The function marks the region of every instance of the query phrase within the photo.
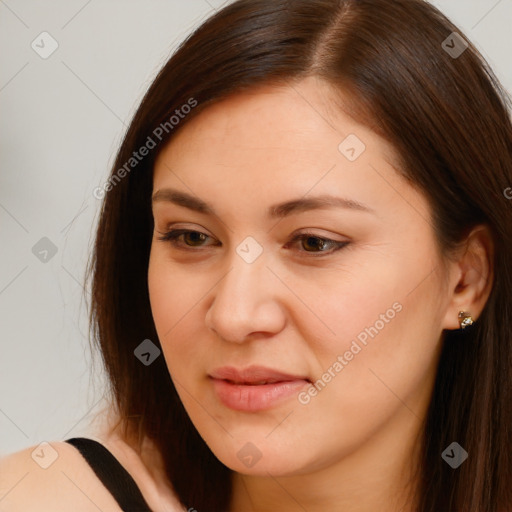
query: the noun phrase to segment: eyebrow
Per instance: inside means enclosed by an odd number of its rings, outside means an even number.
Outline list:
[[[352,210],[366,212],[376,214],[373,209],[355,200],[325,194],[319,196],[295,199],[270,206],[267,214],[269,218],[282,218],[292,214],[317,209],[336,207]],[[213,207],[208,203],[196,197],[185,192],[174,189],[166,188],[156,191],[152,197],[152,203],[161,202],[169,202],[189,209],[202,214],[209,215],[217,215]]]

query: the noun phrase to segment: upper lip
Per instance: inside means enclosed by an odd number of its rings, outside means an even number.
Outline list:
[[[309,380],[307,376],[291,374],[265,367],[261,366],[252,366],[239,369],[229,366],[225,366],[216,369],[209,373],[210,377],[215,379],[226,380],[239,384],[269,383],[276,382],[281,382],[297,380]]]

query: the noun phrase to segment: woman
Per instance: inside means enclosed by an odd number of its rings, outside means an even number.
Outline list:
[[[108,182],[96,192],[105,196],[90,273],[93,294],[91,324],[111,380],[113,407],[108,430],[96,437],[110,454],[88,439],[68,440],[14,454],[3,462],[4,510],[57,509],[244,511],[512,511],[510,306],[512,239],[512,133],[508,96],[473,45],[436,8],[421,0],[238,1],[219,11],[186,40],[157,76],[131,123]],[[51,447],[59,456],[45,471],[35,471],[35,458],[48,459]]]

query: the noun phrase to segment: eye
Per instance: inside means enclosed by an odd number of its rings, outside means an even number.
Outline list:
[[[296,235],[291,241],[290,244],[301,242],[302,247],[306,248],[308,247],[314,249],[312,250],[307,249],[299,251],[306,253],[330,254],[341,249],[350,243],[347,241],[338,241],[322,237],[312,233],[307,232]],[[329,248],[330,246],[331,250],[324,250]]]
[[[322,255],[327,254],[331,254],[349,244],[349,241],[338,241],[319,236],[313,233],[306,232],[296,235],[285,247],[301,242],[301,246],[305,249],[299,249],[299,252]],[[206,241],[213,238],[206,234],[198,231],[182,229],[177,229],[162,233],[158,232],[163,236],[158,237],[158,240],[169,242],[174,246],[186,250],[193,250],[194,247],[204,247],[220,245],[219,242],[211,244],[205,244]]]
[[[170,242],[173,245],[179,247],[183,247],[183,240],[185,243],[185,248],[192,247],[199,247],[203,246],[202,242],[211,237],[210,237],[204,233],[198,231],[182,229],[176,229],[163,233],[159,233],[164,236],[158,237],[158,240]],[[186,242],[191,241],[190,245]],[[183,235],[184,239],[180,240]]]

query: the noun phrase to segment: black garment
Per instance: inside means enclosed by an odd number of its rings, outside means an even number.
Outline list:
[[[72,438],[65,441],[76,447],[87,462],[104,485],[110,492],[124,512],[152,512],[132,477],[111,453],[111,452],[98,442],[91,439],[83,438]]]

